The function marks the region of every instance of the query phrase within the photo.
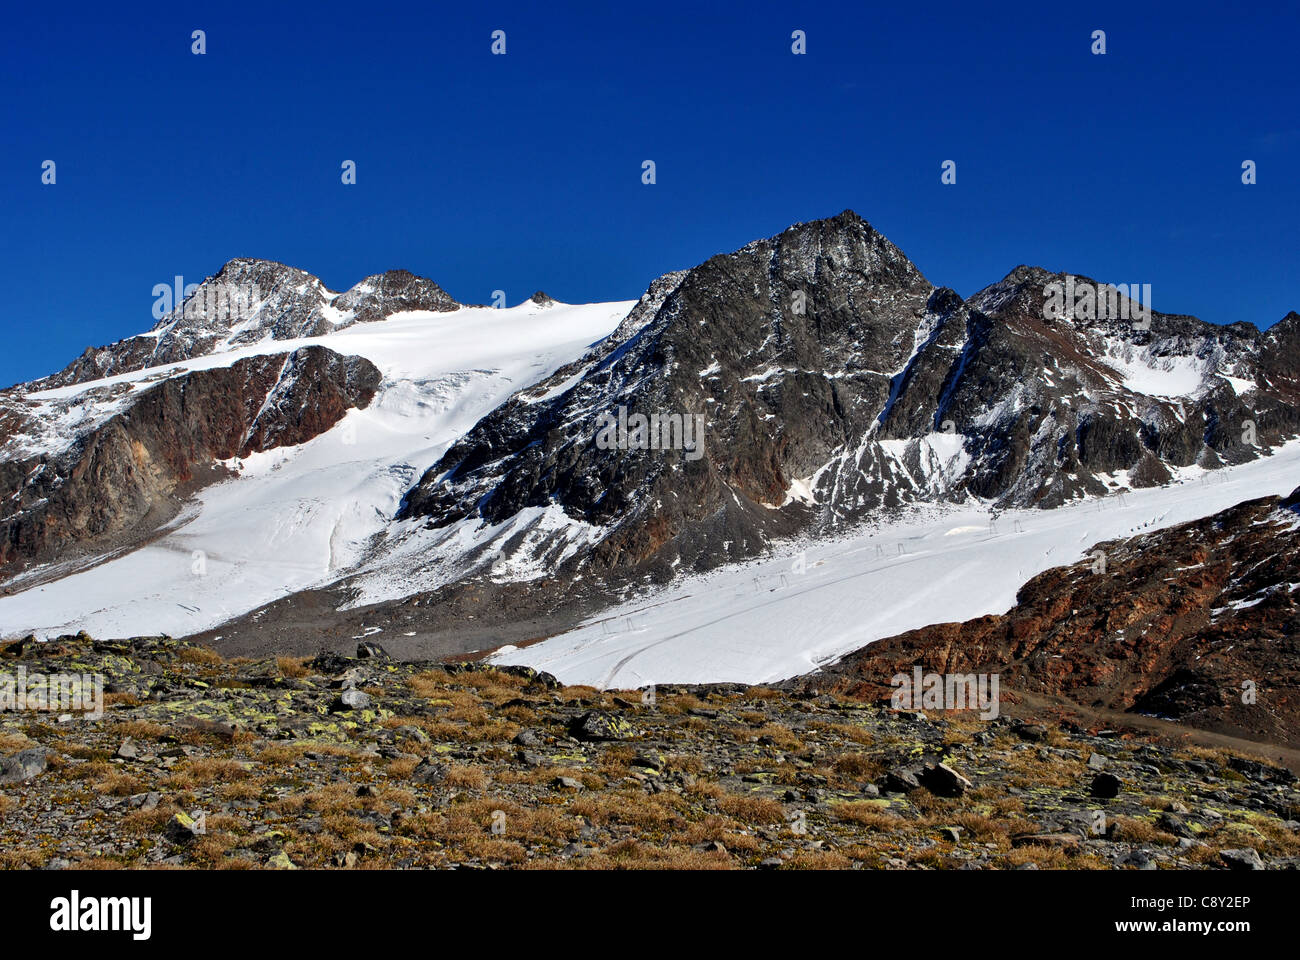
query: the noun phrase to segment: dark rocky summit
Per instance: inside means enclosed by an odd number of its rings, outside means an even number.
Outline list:
[[[1244,462],[1300,432],[1300,342],[1294,313],[1264,334],[1247,323],[1221,327],[1182,315],[1088,319],[1084,310],[1054,317],[1046,305],[1052,283],[1093,284],[1090,280],[1023,266],[968,300],[928,282],[902,252],[855,214],[847,210],[835,218],[793,226],[782,234],[655,281],[617,331],[582,359],[502,405],[454,445],[409,494],[403,512],[438,529],[467,519],[498,524],[530,508],[559,507],[566,517],[601,529],[594,542],[571,551],[567,532],[534,535],[533,551],[569,575],[585,567],[662,576],[756,555],[776,536],[832,529],[907,502],[979,498],[998,506],[1054,506],[1081,496],[1168,482],[1176,468]],[[700,450],[611,448],[598,442],[603,418],[619,412],[704,418]]]

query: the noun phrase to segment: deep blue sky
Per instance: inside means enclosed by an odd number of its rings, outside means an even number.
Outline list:
[[[486,302],[499,287],[513,304],[540,288],[567,302],[639,297],[652,277],[851,206],[902,248],[931,280],[969,295],[1024,261],[1116,282],[1151,282],[1155,309],[1267,326],[1300,305],[1300,74],[1294,61],[1300,21],[1296,4],[1105,4],[783,3],[261,3],[11,4],[0,38],[0,195],[6,248],[0,262],[0,384],[29,379],[61,367],[81,351],[151,327],[152,287],[179,274],[196,283],[236,255],[284,260],[343,290],[367,274],[401,266],[434,279],[461,301]],[[489,54],[491,31],[507,30],[507,56]],[[1091,30],[1106,30],[1108,54],[1090,55]],[[940,184],[941,161],[958,161],[957,185]],[[190,54],[190,32],[207,30],[207,55]],[[794,28],[808,32],[808,55],[790,54]],[[340,184],[341,162],[357,161],[358,185]],[[1258,162],[1258,184],[1240,184],[1244,159]],[[658,184],[641,184],[642,160],[657,161]],[[57,161],[57,185],[40,184],[43,160]]]

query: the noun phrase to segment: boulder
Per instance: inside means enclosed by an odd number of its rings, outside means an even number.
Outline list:
[[[359,690],[353,689],[346,689],[336,698],[331,706],[331,712],[339,712],[368,709],[373,701],[370,696]]]
[[[1219,854],[1221,860],[1230,870],[1264,870],[1265,866],[1257,851],[1252,848],[1222,849]]]
[[[44,772],[47,767],[49,751],[44,748],[34,748],[21,751],[9,757],[0,759],[0,784],[13,784],[25,782]]]
[[[1095,776],[1090,785],[1089,792],[1092,797],[1100,799],[1112,799],[1118,796],[1121,786],[1121,781],[1114,774],[1103,773]]]
[[[946,797],[960,797],[968,790],[973,788],[973,784],[964,776],[945,764],[939,763],[925,766],[917,777],[921,785],[937,796]]]
[[[599,711],[590,711],[574,719],[570,726],[570,733],[577,739],[585,741],[613,741],[631,739],[636,733],[629,721],[615,715]]]
[[[447,772],[446,765],[436,760],[429,758],[424,758],[413,770],[410,777],[415,782],[433,786],[441,785],[445,780]]]

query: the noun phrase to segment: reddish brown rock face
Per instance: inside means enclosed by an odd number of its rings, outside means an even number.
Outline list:
[[[382,377],[371,362],[314,346],[287,353],[250,357],[229,366],[174,376],[142,391],[133,401],[59,454],[0,463],[0,489],[5,497],[0,523],[0,577],[15,575],[29,562],[40,562],[71,547],[88,550],[111,546],[115,538],[145,536],[172,512],[175,497],[221,475],[216,461],[305,442],[336,425],[349,408],[365,408],[371,401]],[[0,425],[0,442],[23,429],[23,419],[13,409]]]
[[[1159,716],[1234,736],[1292,746],[1300,744],[1300,517],[1295,493],[1285,501],[1269,498],[1247,502],[1211,517],[1133,539],[1099,544],[1107,559],[1105,572],[1094,572],[1094,561],[1046,571],[1021,588],[1016,606],[1005,615],[931,626],[874,643],[819,673],[795,682],[800,686],[870,698],[889,695],[891,676],[911,671],[914,663],[936,673],[999,673],[1002,688],[1066,697],[1082,706],[1124,710]]]

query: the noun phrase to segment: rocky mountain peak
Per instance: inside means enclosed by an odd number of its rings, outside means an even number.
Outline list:
[[[488,522],[521,534],[519,517],[563,511],[527,536],[534,553],[623,568],[700,568],[753,555],[776,535],[849,523],[911,501],[981,499],[1008,506],[1057,505],[1079,496],[1106,494],[1121,482],[1137,486],[1168,483],[1177,467],[1243,461],[1300,429],[1300,412],[1276,389],[1257,386],[1257,335],[1150,310],[1150,298],[1138,287],[1127,317],[1089,316],[1086,308],[1056,316],[1044,308],[1053,284],[1109,294],[1091,278],[1023,264],[968,300],[931,284],[902,251],[850,209],[833,217],[805,222],[655,281],[613,335],[586,356],[492,413],[451,448],[409,493],[404,515],[426,517],[433,528]],[[704,439],[697,456],[678,448],[604,448],[595,440],[609,412],[702,418]],[[1255,446],[1241,439],[1246,421],[1256,424]]]
[[[209,279],[213,281],[261,283],[269,288],[286,281],[309,284],[321,282],[307,271],[278,261],[252,257],[236,257],[227,261],[215,275]]]
[[[321,336],[356,323],[373,322],[406,311],[448,312],[461,306],[435,282],[400,269],[369,276],[343,293],[334,293],[315,275],[283,263],[255,258],[235,258],[200,283],[160,318],[150,332],[102,347],[89,348],[62,372],[24,386],[36,390],[87,382],[257,343]],[[174,302],[177,294],[164,283],[153,291]]]
[[[1266,332],[1269,340],[1277,341],[1300,342],[1300,313],[1291,310],[1285,317],[1269,328]]]
[[[726,257],[737,258],[757,254],[772,256],[786,267],[789,279],[801,279],[809,283],[841,271],[857,272],[863,277],[905,285],[926,282],[920,272],[900,249],[850,208],[833,217],[794,224],[778,235],[750,243]]]
[[[776,509],[788,505],[792,479],[812,473],[846,442],[867,432],[890,396],[892,376],[911,354],[934,289],[902,252],[850,210],[831,218],[804,223],[655,281],[616,332],[584,358],[493,413],[450,449],[408,496],[405,516],[427,516],[435,528],[480,518],[496,524],[528,508],[558,509],[580,525],[601,528],[601,562],[632,566],[648,560],[693,564],[720,549],[737,557],[753,554],[771,533],[794,530],[791,516]],[[697,447],[674,443],[606,450],[596,440],[601,424],[615,410],[703,426]],[[568,532],[534,538],[538,550],[562,552]]]
[[[335,299],[332,308],[342,315],[336,325],[344,325],[348,322],[372,322],[400,312],[421,310],[446,313],[461,306],[435,282],[403,270],[393,270],[381,274],[368,277]]]

